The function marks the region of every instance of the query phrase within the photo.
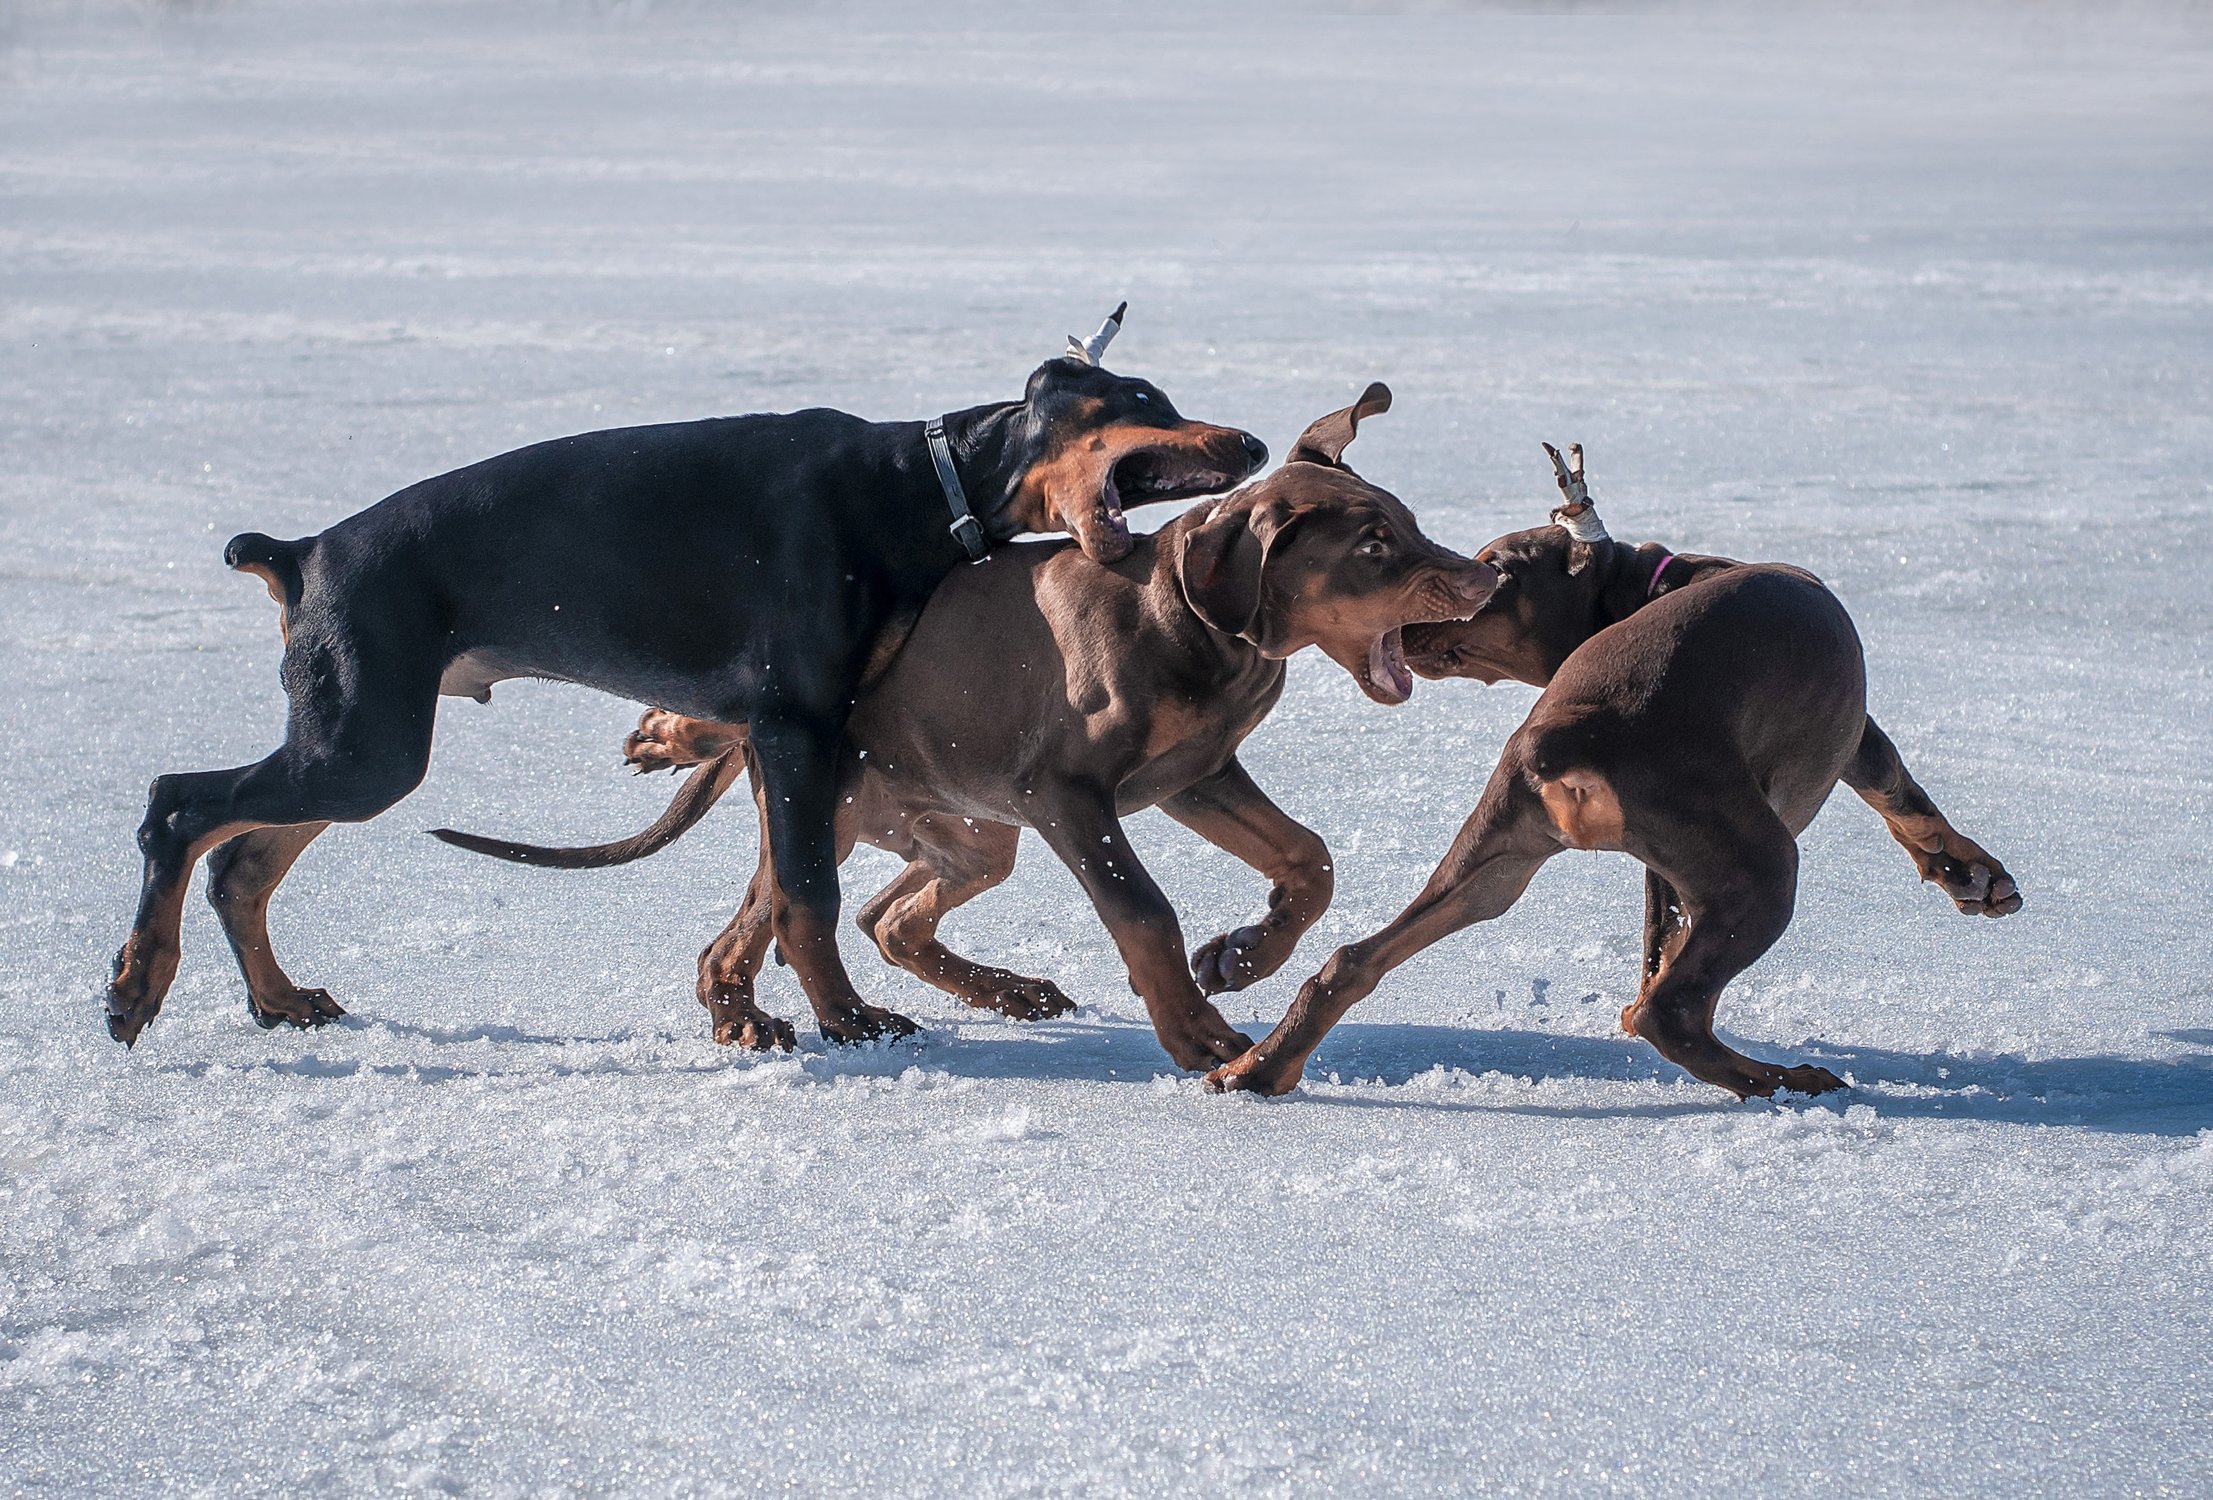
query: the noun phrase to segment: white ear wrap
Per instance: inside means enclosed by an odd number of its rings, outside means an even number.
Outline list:
[[[1573,540],[1583,543],[1593,543],[1608,539],[1609,535],[1588,495],[1583,469],[1583,451],[1580,444],[1572,445],[1566,458],[1548,442],[1544,447],[1554,467],[1556,480],[1565,502],[1551,512],[1551,520],[1568,531]]]
[[[1552,511],[1552,520],[1566,529],[1574,541],[1585,543],[1593,543],[1608,539],[1609,534],[1594,509],[1586,503],[1580,510],[1565,505]]]
[[[1080,340],[1073,335],[1068,336],[1066,356],[1094,366],[1099,365],[1106,349],[1119,331],[1128,304],[1124,300],[1108,317],[1090,339]]]

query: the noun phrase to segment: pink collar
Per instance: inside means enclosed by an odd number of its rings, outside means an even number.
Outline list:
[[[1647,590],[1647,600],[1656,597],[1660,587],[1661,576],[1667,566],[1676,559],[1673,553],[1666,553],[1653,571]]]

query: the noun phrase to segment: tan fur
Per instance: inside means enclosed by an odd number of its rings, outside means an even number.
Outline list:
[[[238,571],[249,573],[262,579],[272,600],[279,605],[280,636],[289,645],[289,614],[282,585],[274,569],[263,563],[252,561],[245,561],[236,565]]]
[[[1575,850],[1623,850],[1624,812],[1618,796],[1612,786],[1595,771],[1579,769],[1566,772],[1555,780],[1538,783],[1539,796],[1561,841]]]

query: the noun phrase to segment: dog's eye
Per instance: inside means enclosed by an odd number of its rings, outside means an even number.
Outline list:
[[[1390,549],[1389,544],[1385,539],[1378,537],[1367,540],[1356,549],[1356,555],[1369,558],[1379,558],[1387,554]]]
[[[1150,399],[1149,395],[1144,392],[1140,391],[1135,393],[1135,400],[1141,403],[1149,403]]]

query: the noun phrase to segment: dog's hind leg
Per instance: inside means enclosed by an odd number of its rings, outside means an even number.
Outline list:
[[[340,636],[326,622],[304,630],[295,615],[282,673],[292,703],[286,743],[260,763],[228,770],[164,775],[155,779],[137,841],[145,859],[141,895],[132,928],[114,963],[105,1003],[110,1034],[130,1045],[158,1013],[178,968],[182,905],[193,868],[200,858],[227,841],[263,828],[370,819],[417,787],[428,765],[439,663],[428,654],[409,655],[383,644],[404,631],[360,631]],[[310,1026],[327,1017],[304,1014],[279,1018]]]
[[[757,759],[742,734],[728,743],[744,748],[760,830],[757,866],[737,913],[699,957],[696,994],[710,1014],[714,1041],[758,1051],[796,1049],[796,1032],[789,1022],[762,1009],[756,998],[756,982],[774,944],[775,879],[766,795]],[[834,824],[834,852],[841,865],[855,844],[857,813],[852,802],[841,803]]]
[[[2000,861],[1955,829],[1911,775],[1886,733],[1869,717],[1856,754],[1843,773],[1842,780],[1882,816],[1894,838],[1906,851],[1924,880],[1937,885],[1963,913],[1999,917],[2020,910],[2023,902],[2017,885]]]
[[[284,1023],[306,1028],[345,1014],[325,990],[299,987],[286,975],[273,954],[266,919],[269,899],[303,850],[329,826],[328,821],[260,829],[237,836],[218,846],[208,857],[208,899],[215,910],[247,984],[249,1013],[264,1030]]]
[[[1502,762],[1450,849],[1419,894],[1391,923],[1371,936],[1338,949],[1304,985],[1276,1029],[1250,1051],[1207,1076],[1209,1088],[1281,1094],[1297,1085],[1309,1057],[1335,1023],[1397,966],[1452,933],[1502,914],[1516,902],[1539,867],[1564,848],[1521,765]]]
[[[1033,1020],[1069,1013],[1077,1007],[1053,982],[974,962],[950,950],[936,938],[939,925],[949,912],[1002,882],[1013,872],[1020,830],[1010,825],[964,819],[950,814],[927,813],[913,820],[917,856],[860,914],[860,924],[889,962],[974,1007],[989,1009],[1016,1020]]]
[[[762,1009],[755,998],[755,984],[772,942],[772,876],[765,850],[737,914],[700,956],[697,995],[711,1017],[713,1041],[757,1051],[796,1049],[796,1033],[789,1022]]]
[[[1712,1027],[1721,991],[1780,937],[1793,916],[1798,851],[1785,826],[1749,784],[1731,796],[1705,795],[1692,808],[1624,798],[1630,849],[1679,897],[1677,931],[1661,945],[1661,963],[1622,1015],[1623,1029],[1650,1042],[1662,1055],[1702,1080],[1729,1090],[1740,1098],[1772,1095],[1783,1088],[1813,1095],[1844,1087],[1843,1081],[1825,1067],[1773,1065],[1739,1053],[1719,1040]]]
[[[1680,946],[1686,931],[1680,896],[1664,877],[1647,868],[1645,875],[1646,906],[1643,930],[1643,964],[1640,979],[1640,994],[1656,978],[1665,962]]]

